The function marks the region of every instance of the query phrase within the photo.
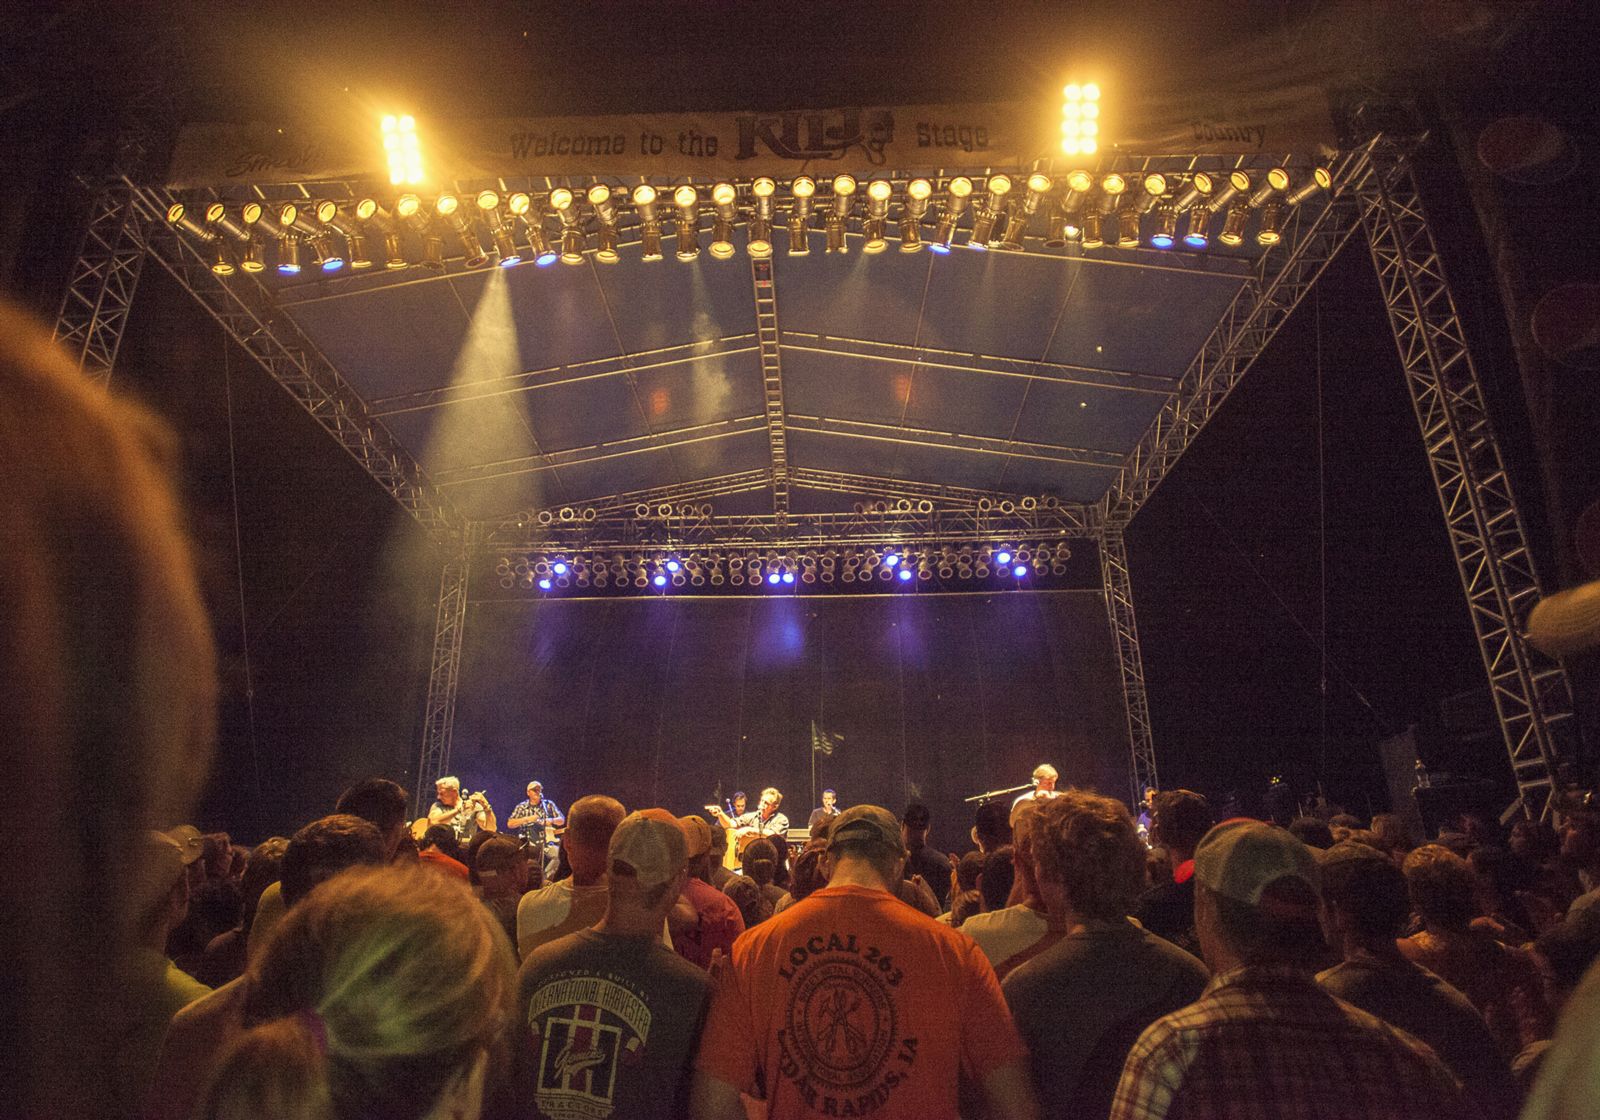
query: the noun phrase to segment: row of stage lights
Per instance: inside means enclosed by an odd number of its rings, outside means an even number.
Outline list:
[[[669,588],[742,587],[780,589],[798,584],[870,583],[876,581],[904,587],[934,579],[1022,580],[1035,576],[1064,575],[1072,552],[1066,543],[1023,545],[951,546],[917,549],[873,548],[712,553],[610,555],[607,559],[572,553],[553,553],[500,557],[495,570],[501,588],[553,592],[576,587],[582,589],[632,588],[665,593]]]
[[[583,195],[563,186],[541,195],[485,189],[472,198],[444,192],[427,203],[418,194],[404,193],[382,204],[372,196],[350,201],[211,203],[196,214],[182,201],[170,204],[165,219],[209,246],[214,273],[265,272],[271,247],[278,273],[293,277],[308,268],[325,273],[383,267],[443,270],[447,237],[458,240],[467,266],[565,263],[581,264],[590,250],[601,264],[619,261],[621,204],[631,202],[644,261],[664,257],[664,202],[649,183],[627,192],[597,183]],[[980,181],[957,175],[944,182],[930,232],[924,227],[936,193],[932,179],[915,178],[900,187],[897,223],[900,252],[948,252],[964,227],[967,248],[1019,250],[1036,216],[1043,214],[1045,247],[1120,248],[1207,248],[1218,213],[1224,216],[1215,238],[1225,246],[1243,245],[1255,217],[1254,241],[1267,247],[1280,241],[1287,210],[1332,186],[1329,169],[1319,166],[1298,174],[1280,166],[1258,175],[1242,168],[1222,173],[1148,174],[1069,172],[1060,183],[1040,171],[1019,179],[1001,173]],[[790,255],[807,255],[813,212],[821,210],[827,253],[848,252],[846,232],[861,193],[866,197],[861,226],[862,252],[885,251],[896,184],[879,177],[862,186],[849,174],[835,176],[825,199],[818,199],[819,183],[804,175],[791,182],[784,214]],[[735,255],[735,224],[747,226],[746,251],[753,258],[772,257],[774,223],[779,220],[776,180],[762,176],[743,188],[731,182],[716,183],[708,191],[713,215],[709,253],[720,260]],[[686,261],[700,256],[702,187],[683,185],[671,190],[676,257]],[[421,238],[420,257],[408,251],[406,233]],[[371,253],[375,237],[383,242],[381,254]],[[970,210],[970,227],[959,226]],[[1141,235],[1148,214],[1148,238]]]

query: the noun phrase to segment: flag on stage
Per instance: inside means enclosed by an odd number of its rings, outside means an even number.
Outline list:
[[[831,756],[837,747],[842,746],[845,738],[841,735],[833,734],[828,732],[814,720],[811,723],[811,732],[812,748],[814,752],[827,756]]]

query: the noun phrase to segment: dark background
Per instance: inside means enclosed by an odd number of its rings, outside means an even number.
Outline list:
[[[1563,186],[1501,186],[1535,286],[1594,277],[1593,229],[1590,57],[1577,3],[1318,3],[971,5],[537,4],[502,2],[463,6],[257,4],[243,10],[188,3],[23,5],[0,18],[0,160],[10,173],[0,205],[0,275],[10,296],[53,318],[88,196],[71,176],[103,166],[106,132],[151,89],[170,94],[166,120],[313,115],[341,96],[409,97],[439,113],[614,112],[1003,98],[1050,91],[1067,60],[1173,85],[1311,78],[1361,93],[1415,93],[1437,128],[1423,158],[1430,203],[1543,569],[1555,584],[1579,579],[1568,545],[1574,513],[1599,492],[1594,372],[1562,369],[1535,385],[1520,362],[1457,168],[1456,139],[1501,112],[1534,112],[1565,126],[1578,144],[1578,171]],[[1500,746],[1465,748],[1439,731],[1441,701],[1484,691],[1482,672],[1365,246],[1354,239],[1130,529],[1129,545],[1162,782],[1252,797],[1274,772],[1361,809],[1382,804],[1375,741],[1417,723],[1433,764],[1508,779]],[[376,771],[412,783],[440,558],[386,496],[154,266],[145,271],[114,385],[146,400],[182,433],[187,492],[225,668],[219,761],[196,823],[252,840],[324,812],[345,782]],[[482,603],[467,621],[470,647],[454,766],[471,781],[481,696],[531,704],[542,679],[517,651],[526,616],[491,622]],[[871,727],[890,677],[875,657],[895,631],[867,627],[840,713]],[[942,790],[964,756],[911,744],[899,778]],[[712,626],[693,604],[673,607],[715,650],[738,641],[744,622]],[[693,685],[664,691],[665,707],[634,707],[643,723],[682,720]],[[627,625],[608,619],[550,631],[614,644]],[[799,710],[743,719],[741,734],[802,727]],[[1593,659],[1574,665],[1580,705],[1596,719]],[[1063,713],[1074,694],[1033,675],[1034,695]],[[698,790],[712,773],[655,771],[650,779]],[[977,596],[931,607],[995,617]],[[630,658],[599,665],[629,695]],[[736,756],[728,781],[765,779]],[[1034,754],[984,764],[1024,773]],[[941,653],[978,657],[980,635]],[[802,614],[846,609],[795,601]],[[492,790],[504,812],[518,792]]]
[[[469,608],[452,759],[465,789],[487,788],[506,813],[533,776],[563,808],[580,792],[609,791],[629,806],[662,804],[681,814],[702,809],[719,785],[725,798],[743,788],[753,809],[764,786],[778,786],[792,825],[803,827],[811,809],[811,722],[844,739],[833,755],[817,757],[817,789],[836,787],[844,805],[871,801],[899,811],[909,799],[922,799],[935,813],[934,843],[964,847],[972,809],[965,797],[1022,783],[1040,761],[1053,761],[1067,781],[1125,794],[1128,787],[1126,736],[1117,670],[1102,600],[1092,591],[954,594],[674,598],[627,597],[580,601],[485,600]]]

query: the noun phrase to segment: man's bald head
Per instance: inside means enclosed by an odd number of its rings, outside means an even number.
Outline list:
[[[575,878],[581,881],[594,879],[603,874],[608,865],[608,853],[611,837],[626,814],[626,808],[617,799],[604,795],[592,795],[581,798],[572,805],[567,816],[567,826],[563,842]]]

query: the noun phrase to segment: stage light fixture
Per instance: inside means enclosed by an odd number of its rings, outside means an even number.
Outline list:
[[[585,241],[582,225],[582,216],[574,193],[569,188],[562,187],[551,190],[549,202],[561,224],[559,259],[564,263],[574,265],[583,264]]]
[[[900,562],[901,557],[898,553],[890,551],[883,554],[880,562],[884,566],[891,569],[895,568]]]
[[[205,221],[211,231],[219,231],[240,242],[245,242],[251,240],[251,233],[228,213],[226,205],[221,202],[212,202],[205,208]]]
[[[1049,176],[1036,171],[1027,178],[1025,195],[1012,206],[1000,242],[1004,249],[1019,250],[1029,222],[1054,184]]]
[[[399,115],[386,115],[381,118],[381,133],[392,185],[421,183],[423,179],[423,170],[419,138],[417,133],[415,118],[409,114]]]
[[[832,184],[832,206],[825,218],[826,252],[843,254],[848,251],[846,239],[846,222],[852,209],[857,183],[853,176],[842,174],[835,177]]]
[[[1135,206],[1125,206],[1116,212],[1117,244],[1119,248],[1138,248],[1140,237],[1140,212]]]
[[[1246,202],[1241,201],[1230,208],[1227,212],[1219,239],[1222,243],[1231,246],[1236,246],[1242,243],[1249,218],[1249,208]]]
[[[677,210],[676,231],[677,241],[676,256],[681,262],[697,259],[700,251],[698,240],[698,191],[691,185],[682,185],[674,191],[674,204]]]
[[[891,183],[885,179],[874,179],[867,186],[867,213],[863,225],[863,253],[881,253],[887,246],[886,230],[888,213],[893,189]]]
[[[610,186],[596,183],[590,187],[586,196],[598,222],[596,261],[609,264],[616,263],[619,259],[618,245],[617,212]]]
[[[1331,190],[1332,179],[1330,170],[1324,166],[1319,166],[1312,169],[1309,180],[1285,194],[1284,203],[1289,206],[1298,205],[1320,191]]]
[[[1203,249],[1209,244],[1208,231],[1212,213],[1210,207],[1202,202],[1196,204],[1189,208],[1187,216],[1187,231],[1184,235],[1184,244],[1192,248]]]
[[[766,577],[766,582],[770,585],[776,585],[780,583],[782,576],[778,571],[775,570],[768,573]]]
[[[344,238],[347,248],[347,259],[353,270],[364,270],[370,268],[373,263],[368,253],[365,224],[376,212],[376,201],[369,198],[364,198],[353,203],[346,203],[342,206],[330,204],[330,209],[319,208],[319,215],[329,228]]]
[[[1070,83],[1064,87],[1061,129],[1061,150],[1066,155],[1093,154],[1098,146],[1100,89],[1096,83]]]
[[[668,582],[668,577],[663,573],[657,572],[652,579],[652,583],[658,588],[664,588]]]
[[[1009,564],[1012,559],[1012,554],[1010,550],[1002,549],[994,554],[994,558],[997,564],[1003,566]]]
[[[1214,190],[1215,182],[1209,172],[1197,171],[1193,175],[1183,193],[1179,195],[1174,204],[1181,211],[1189,210],[1203,199],[1208,199]]]
[[[252,237],[245,245],[243,254],[240,261],[240,268],[244,271],[250,273],[259,273],[265,270],[265,263],[262,243],[260,239]]]
[[[900,235],[900,252],[911,253],[919,251],[923,246],[920,234],[921,221],[927,210],[933,187],[928,179],[918,178],[907,183],[899,227]]]
[[[1012,189],[1012,182],[1009,176],[998,174],[987,179],[985,196],[974,209],[973,229],[967,243],[971,248],[984,249],[988,247],[994,226],[1006,201],[1006,197]]]
[[[1014,578],[1021,579],[1027,575],[1027,566],[1019,564],[1012,568],[1012,574]]]
[[[1163,249],[1172,247],[1175,242],[1179,215],[1176,207],[1164,206],[1157,210],[1153,232],[1150,240],[1153,247]]]
[[[436,203],[436,211],[454,230],[462,247],[465,267],[474,268],[487,263],[488,255],[484,250],[475,227],[466,214],[462,212],[458,199],[453,195],[442,195]]]
[[[280,238],[279,243],[279,259],[276,271],[284,275],[298,275],[302,270],[300,243],[299,238],[293,235],[287,235]]]
[[[212,240],[212,259],[210,267],[212,272],[216,275],[225,277],[233,275],[237,269],[229,255],[225,241],[219,237]]]
[[[551,590],[553,585],[551,579],[547,577],[538,580],[538,586],[541,591],[547,592]]]
[[[1264,246],[1277,245],[1281,240],[1282,201],[1278,199],[1270,199],[1261,207],[1256,238],[1258,244]]]
[[[933,242],[929,247],[939,252],[948,252],[961,215],[967,207],[974,187],[971,179],[965,176],[956,176],[947,183]]]
[[[1208,196],[1208,204],[1213,213],[1226,210],[1242,190],[1234,173],[1230,174],[1225,184],[1218,189],[1205,192]],[[1248,188],[1248,176],[1243,176],[1243,184]],[[1199,178],[1197,174],[1195,184],[1199,186]],[[1211,177],[1207,176],[1208,182]]]
[[[900,569],[898,573],[898,579],[903,582],[911,581],[915,578],[916,572],[909,567]]]
[[[759,177],[752,184],[752,212],[748,227],[747,253],[754,259],[766,259],[772,255],[772,225],[774,210],[775,181],[769,177]]]
[[[813,197],[816,189],[814,180],[807,176],[799,176],[791,184],[792,204],[788,221],[788,254],[794,256],[809,254],[808,229]]]
[[[633,189],[631,197],[640,221],[642,260],[653,261],[663,259],[662,238],[659,216],[656,209],[657,191],[650,185],[644,182]]]
[[[1045,243],[1046,247],[1063,248],[1068,242],[1081,240],[1083,234],[1085,219],[1084,212],[1085,204],[1094,187],[1094,180],[1089,172],[1080,169],[1069,172],[1066,181],[1067,189],[1050,215]]]
[[[1253,209],[1260,208],[1276,193],[1283,191],[1288,185],[1289,181],[1288,172],[1283,167],[1276,167],[1269,170],[1263,180],[1249,198],[1249,204]]]
[[[730,182],[719,182],[712,188],[712,200],[714,211],[713,228],[709,251],[714,259],[730,259],[734,254],[733,231],[737,216],[737,188]]]

